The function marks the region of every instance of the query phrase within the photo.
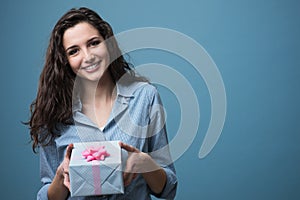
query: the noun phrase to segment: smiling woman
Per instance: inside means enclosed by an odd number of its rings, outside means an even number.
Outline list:
[[[125,190],[124,194],[116,194],[88,197],[80,197],[79,199],[127,199],[151,199],[150,195],[163,198],[174,199],[177,188],[177,179],[169,150],[164,115],[161,110],[154,109],[157,105],[161,105],[161,100],[155,87],[135,74],[123,57],[115,39],[110,25],[106,22],[95,12],[87,8],[69,10],[56,24],[51,35],[44,66],[40,79],[37,97],[31,106],[32,114],[29,123],[31,137],[33,141],[33,149],[39,148],[41,168],[41,180],[43,184],[37,195],[37,199],[73,199],[70,195],[69,166],[73,143],[78,142],[119,140],[121,148],[129,153],[123,175]],[[134,126],[125,128],[117,122],[121,120],[132,120]],[[148,154],[160,149],[165,149],[161,155],[152,155]],[[127,111],[131,114],[132,119],[128,119]],[[138,128],[142,125],[146,128],[142,131]]]
[[[99,33],[93,26],[86,22],[82,22],[69,29],[64,33],[63,40],[63,45],[66,50],[69,63],[72,69],[76,74],[82,78],[92,81],[98,81],[105,73],[109,65],[109,56],[107,48],[103,38]],[[82,37],[75,37],[79,35]]]

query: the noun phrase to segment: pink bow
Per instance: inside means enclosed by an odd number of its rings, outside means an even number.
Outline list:
[[[95,160],[104,160],[106,156],[107,157],[111,155],[104,149],[106,147],[104,146],[99,146],[101,147],[95,148],[91,147],[87,149],[82,152],[82,155],[87,161],[88,162]]]

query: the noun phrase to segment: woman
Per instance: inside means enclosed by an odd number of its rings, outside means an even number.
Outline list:
[[[70,197],[69,191],[70,185],[68,171],[73,142],[111,140],[120,140],[120,146],[129,152],[125,170],[123,174],[125,190],[125,194],[93,197],[83,197],[77,199],[151,199],[151,194],[158,197],[172,199],[175,195],[177,187],[177,179],[168,148],[168,143],[159,95],[153,86],[137,77],[123,57],[115,39],[110,25],[100,18],[98,14],[88,8],[72,9],[62,16],[53,29],[48,47],[45,64],[41,74],[37,96],[31,107],[32,114],[29,123],[31,137],[33,141],[33,150],[40,149],[41,180],[43,184],[37,195],[38,199],[76,199]]]

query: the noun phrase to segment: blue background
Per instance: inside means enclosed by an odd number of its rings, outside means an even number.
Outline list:
[[[38,80],[42,67],[46,48],[51,30],[59,17],[71,7],[88,6],[100,13],[112,26],[115,33],[138,27],[153,26],[169,28],[179,31],[193,38],[206,49],[217,65],[222,75],[226,89],[228,105],[226,121],[221,137],[212,152],[202,160],[198,158],[199,149],[208,126],[210,111],[209,95],[202,79],[186,63],[171,55],[154,51],[132,53],[131,61],[136,65],[149,62],[156,62],[170,65],[188,77],[197,93],[201,108],[201,118],[198,134],[189,149],[175,162],[179,181],[177,199],[206,199],[213,200],[224,199],[228,200],[251,199],[300,199],[300,115],[300,78],[300,1],[292,0],[229,0],[225,1],[217,0],[188,0],[184,1],[158,0],[147,1],[135,0],[109,0],[63,1],[55,0],[49,1],[31,0],[23,1],[9,0],[1,3],[0,13],[1,23],[1,68],[0,89],[1,93],[1,162],[0,178],[1,186],[1,199],[34,199],[40,185],[38,155],[33,154],[29,142],[29,131],[21,123],[29,118],[29,106],[36,94]],[[168,129],[171,139],[176,133],[181,116],[175,96],[165,88],[160,87],[161,94],[168,113]]]

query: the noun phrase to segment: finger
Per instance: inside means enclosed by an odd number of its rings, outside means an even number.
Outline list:
[[[64,176],[66,173],[68,176],[69,172],[69,167],[66,163],[64,166],[63,164],[63,172]]]
[[[137,173],[133,173],[133,175],[132,180],[133,180],[137,177]]]
[[[62,166],[64,178],[64,180],[67,180],[68,182],[69,176],[69,165],[71,153],[73,148],[73,144],[69,144],[66,151],[65,157],[63,161]]]
[[[64,175],[64,171],[63,164],[62,162],[58,167],[56,173],[58,175],[61,177],[65,176]]]
[[[73,145],[74,144],[69,144],[66,151],[65,157],[66,159],[70,159],[71,153],[72,153]]]
[[[124,172],[123,174],[123,178],[124,186],[127,186],[128,173]]]
[[[123,176],[124,182],[129,182],[127,181],[131,178],[132,174],[131,176],[132,173],[131,173],[127,171],[128,172],[123,172]]]
[[[70,184],[69,175],[66,173],[64,173],[64,184],[68,189],[69,191],[70,189]]]
[[[132,146],[124,143],[123,142],[119,142],[120,147],[124,149],[129,152],[139,152],[139,150]]]
[[[124,173],[124,185],[125,187],[129,185],[133,179],[133,174],[131,173]]]
[[[129,174],[130,173],[124,172],[123,174],[123,178],[124,184],[128,178]]]

